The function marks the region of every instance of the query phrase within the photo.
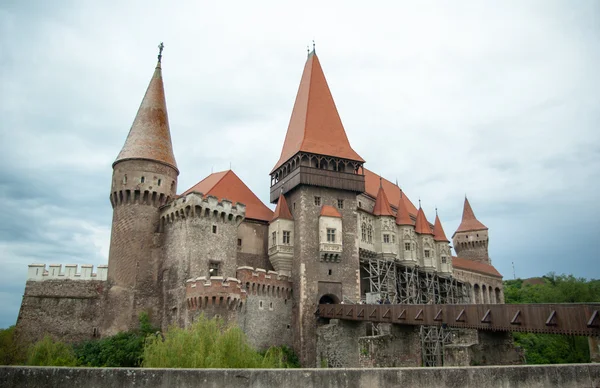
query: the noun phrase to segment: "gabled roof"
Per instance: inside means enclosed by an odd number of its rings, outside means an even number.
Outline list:
[[[304,69],[281,154],[279,159],[271,173],[300,151],[323,155],[338,157],[363,162],[365,161],[351,148],[317,55],[313,51],[308,57]]]
[[[442,241],[449,242],[448,238],[446,236],[444,231],[436,209],[436,216],[434,224],[433,232],[435,241]]]
[[[320,216],[324,216],[341,218],[342,217],[338,210],[334,207],[329,205],[323,205],[321,209]]]
[[[469,202],[467,198],[465,197],[463,212],[462,219],[461,223],[455,233],[460,232],[472,231],[481,230],[487,230],[489,229],[476,218]]]
[[[396,224],[399,225],[414,225],[414,223],[410,217],[410,215],[408,211],[402,190],[400,190],[400,199],[398,203],[398,208],[396,218]]]
[[[376,216],[394,216],[388,200],[384,190],[382,186],[380,186],[377,195],[374,207],[373,214]]]
[[[243,182],[232,170],[228,170],[220,172],[213,173],[183,193],[182,195],[186,195],[194,191],[207,195],[216,196],[219,200],[226,199],[235,203],[241,203],[246,205],[246,218],[270,222],[273,217],[273,213]]]
[[[420,207],[418,211],[415,226],[415,232],[421,234],[428,234],[433,235],[433,233],[429,223],[426,218],[426,217],[422,208]]]
[[[178,171],[172,147],[162,74],[160,61],[156,67],[145,94],[132,125],[124,145],[112,166],[121,161],[132,159],[142,159],[156,161],[160,162],[172,167]]]
[[[377,174],[365,168],[364,167],[365,185],[365,193],[373,198],[376,198],[380,185],[382,186],[390,203],[393,204],[398,204],[401,198],[402,199],[409,213],[415,217],[417,214],[417,209],[409,199],[404,191],[401,196],[399,187],[393,183]]]
[[[453,256],[452,261],[452,266],[455,268],[468,271],[475,272],[486,275],[502,278],[502,275],[490,264],[483,263],[470,260]]]
[[[275,211],[273,215],[273,217],[271,221],[275,221],[277,219],[281,219],[294,220],[294,219],[289,209],[289,207],[285,198],[282,193],[280,194]]]

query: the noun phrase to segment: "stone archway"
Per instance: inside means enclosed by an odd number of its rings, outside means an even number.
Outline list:
[[[319,300],[319,304],[339,304],[340,302],[340,300],[336,295],[332,294],[324,294]]]

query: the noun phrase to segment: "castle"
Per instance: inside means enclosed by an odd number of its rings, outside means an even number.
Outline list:
[[[46,333],[71,342],[111,335],[137,326],[139,312],[147,311],[153,323],[165,329],[170,325],[188,326],[202,313],[239,324],[255,347],[263,349],[272,345],[288,345],[296,351],[303,366],[317,367],[327,339],[319,335],[319,326],[327,324],[314,317],[319,303],[503,303],[502,277],[491,264],[488,253],[488,228],[477,219],[466,197],[461,225],[451,238],[458,257],[454,256],[438,215],[432,225],[421,207],[417,208],[399,187],[364,167],[365,162],[351,147],[314,48],[306,61],[281,154],[270,173],[270,202],[277,205],[274,213],[230,170],[212,174],[178,195],[179,172],[172,147],[162,74],[161,54],[125,143],[114,163],[110,193],[113,215],[108,266],[99,266],[94,274],[92,266],[31,264],[17,324],[18,334],[32,341]],[[365,336],[364,328],[356,328],[344,335]],[[408,365],[418,365],[420,361],[412,358]]]

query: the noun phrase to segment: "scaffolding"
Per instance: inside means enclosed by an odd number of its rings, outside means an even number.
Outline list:
[[[440,276],[435,272],[425,271],[417,266],[405,266],[396,261],[377,257],[372,252],[363,252],[366,254],[360,260],[362,268],[367,276],[363,278],[368,280],[368,290],[364,291],[378,294],[381,300],[388,300],[392,303],[407,304],[470,304],[471,284],[461,282],[450,276]],[[420,334],[422,350],[423,366],[443,366],[444,345],[451,343],[452,338],[450,328],[434,326],[420,326]],[[378,325],[373,325],[372,331],[373,335],[381,334]]]
[[[420,326],[420,335],[422,359],[423,366],[427,367],[444,366],[444,351],[445,345],[452,343],[452,333],[448,328],[435,326]]]

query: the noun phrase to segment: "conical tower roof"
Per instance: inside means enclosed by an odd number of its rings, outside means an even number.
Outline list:
[[[467,198],[465,197],[463,212],[462,219],[461,223],[455,233],[460,232],[472,231],[481,230],[487,230],[489,229],[476,218],[469,202]]]
[[[143,99],[123,147],[113,164],[113,166],[121,161],[133,159],[142,159],[160,162],[172,167],[178,171],[172,147],[162,74],[160,57]]]
[[[365,161],[351,148],[317,55],[313,50],[309,55],[305,65],[280,158],[271,172],[273,172],[293,156],[300,151],[343,158],[363,162]]]
[[[444,231],[440,220],[436,210],[436,216],[434,224],[433,232],[435,241],[449,242],[448,238],[446,236]]]
[[[419,207],[416,220],[415,227],[415,232],[421,234],[426,234],[433,235],[429,222],[427,220],[423,210],[421,207]]]
[[[273,217],[271,221],[275,221],[277,219],[281,219],[294,220],[294,219],[289,209],[289,207],[285,198],[282,193],[280,194],[275,211],[273,215]]]
[[[385,192],[381,184],[376,198],[373,213],[376,216],[394,216],[392,210]]]
[[[399,225],[414,225],[407,208],[402,190],[400,190],[400,199],[398,205],[398,209],[396,217],[396,224]]]

